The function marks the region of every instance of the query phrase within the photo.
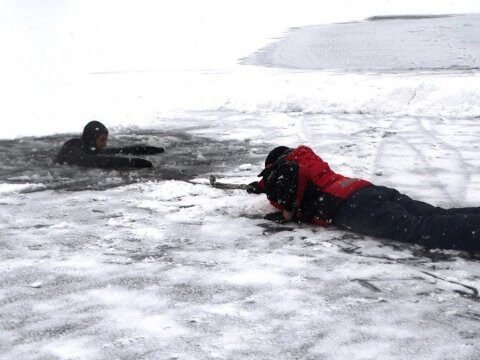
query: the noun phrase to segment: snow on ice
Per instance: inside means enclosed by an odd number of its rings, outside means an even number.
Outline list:
[[[47,38],[55,32],[57,44],[45,43],[45,49],[75,48],[74,71],[44,55],[34,67],[45,61],[59,85],[33,96],[49,72],[41,73],[27,90],[17,84],[3,93],[4,103],[0,145],[0,356],[7,359],[465,359],[480,358],[480,267],[478,259],[455,251],[426,250],[415,246],[305,225],[269,223],[262,216],[272,210],[264,198],[236,190],[212,189],[207,180],[213,172],[222,182],[245,183],[255,180],[271,146],[305,143],[313,147],[337,171],[396,188],[412,196],[442,206],[477,206],[480,198],[479,118],[480,94],[477,55],[478,15],[407,19],[403,18],[323,26],[378,15],[480,13],[479,6],[465,0],[454,5],[439,0],[436,9],[411,1],[404,7],[381,0],[373,2],[380,13],[367,7],[347,15],[343,6],[352,7],[355,2],[344,2],[338,13],[312,11],[310,1],[274,17],[270,9],[286,10],[286,5],[269,2],[244,12],[242,18],[214,0],[193,6],[200,16],[176,9],[193,25],[214,24],[179,33],[178,44],[161,32],[166,60],[155,69],[159,53],[151,51],[153,23],[165,26],[145,2],[140,5],[139,26],[128,35],[123,22],[130,8],[120,1],[117,17],[105,8],[90,13],[82,6],[52,8],[53,13],[16,8],[0,27],[21,26],[23,37]],[[51,163],[57,148],[94,118],[111,127],[111,145],[142,143],[166,147],[165,154],[149,157],[155,168],[130,173],[61,166]],[[378,68],[378,60],[359,61],[351,43],[345,41],[340,60],[357,59],[354,67],[345,65],[333,71],[317,70],[325,60],[317,47],[323,30],[342,38],[345,25],[359,40],[371,41],[379,24],[385,34],[407,31],[410,52],[387,68]],[[145,39],[123,58],[120,46],[100,40],[122,39],[115,31],[129,39]],[[232,37],[223,52],[216,48],[221,24]],[[67,11],[71,23],[43,21]],[[176,50],[182,56],[187,49],[200,55],[183,58],[174,70]],[[441,37],[447,38],[455,51],[439,52]],[[168,20],[169,12],[161,15],[173,32],[183,30]],[[212,9],[217,6],[230,17],[216,18]],[[461,67],[451,58],[455,52],[465,56]],[[86,13],[92,14],[93,27],[81,23]],[[412,59],[426,43],[425,56]],[[71,34],[53,31],[52,23]],[[71,53],[51,52],[71,60]],[[335,54],[329,50],[327,61],[335,61]],[[274,24],[262,28],[266,18]],[[30,99],[30,107],[18,105]]]

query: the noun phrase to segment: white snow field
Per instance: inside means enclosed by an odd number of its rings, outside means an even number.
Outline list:
[[[2,58],[0,147],[0,359],[446,359],[473,360],[480,359],[480,255],[433,249],[356,235],[332,228],[270,223],[262,215],[273,211],[264,196],[211,188],[207,175],[215,173],[222,182],[245,183],[256,180],[269,149],[277,145],[310,144],[336,171],[393,187],[419,199],[444,207],[478,206],[480,198],[480,72],[478,68],[480,7],[475,1],[439,1],[429,5],[414,1],[370,1],[360,6],[355,1],[331,2],[266,2],[181,1],[165,6],[150,2],[62,2],[6,1],[0,12],[0,36],[11,56]],[[79,133],[86,122],[94,118],[109,126],[112,145],[143,143],[166,147],[166,153],[149,157],[155,168],[127,173],[56,165],[52,159],[63,142]],[[391,48],[392,61],[384,65],[379,56],[390,43],[372,40],[379,29],[399,42],[405,38],[409,46]],[[342,50],[335,60],[334,47],[320,51],[325,28]],[[401,17],[361,21],[369,16],[459,14],[446,17]],[[344,31],[346,26],[357,44],[366,43],[374,56],[361,55]],[[443,38],[454,51],[441,51]]]

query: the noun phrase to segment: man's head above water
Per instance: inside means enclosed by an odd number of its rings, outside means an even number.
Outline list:
[[[85,127],[83,131],[82,138],[83,142],[86,143],[89,148],[94,148],[100,150],[106,147],[108,139],[108,130],[105,125],[98,121],[90,121]]]

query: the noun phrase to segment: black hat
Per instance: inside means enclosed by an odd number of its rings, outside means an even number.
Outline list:
[[[97,121],[90,121],[84,128],[82,136],[82,140],[89,146],[95,146],[95,144],[97,137],[101,134],[107,134],[108,136],[108,129],[101,122]]]
[[[259,176],[263,176],[265,174],[266,170],[270,168],[277,162],[282,158],[289,154],[293,149],[289,148],[285,146],[279,146],[270,151],[265,161],[265,168],[259,175]]]
[[[271,166],[274,163],[282,156],[283,156],[290,152],[292,149],[285,146],[279,146],[270,151],[265,161],[265,167]]]

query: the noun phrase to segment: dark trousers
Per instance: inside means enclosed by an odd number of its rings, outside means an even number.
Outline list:
[[[454,249],[472,251],[480,251],[480,208],[459,208],[445,209],[412,199],[394,189],[381,186],[370,186],[355,193],[344,203],[335,216],[333,222],[337,226],[358,233],[376,237],[381,237],[404,242],[415,243],[430,248]]]

